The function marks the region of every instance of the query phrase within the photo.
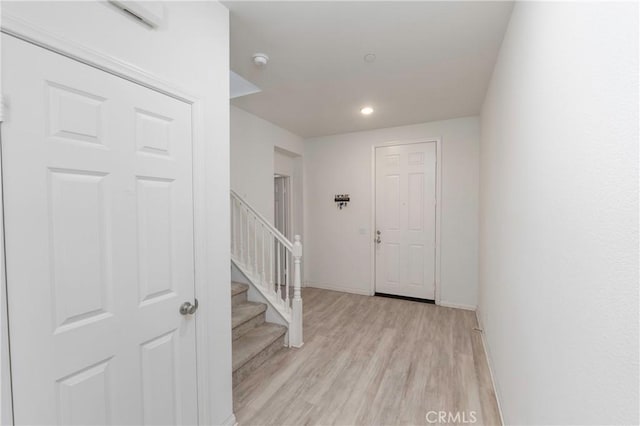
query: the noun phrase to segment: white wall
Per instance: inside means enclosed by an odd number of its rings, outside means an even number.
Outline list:
[[[443,303],[475,308],[477,287],[478,154],[479,146],[479,120],[477,116],[422,124],[316,138],[305,141],[305,281],[306,285],[370,295],[371,283],[371,250],[374,230],[371,221],[372,185],[372,146],[381,143],[435,137],[442,137],[442,193],[441,298]],[[351,201],[346,209],[338,210],[333,200],[335,194],[350,193]]]
[[[638,3],[617,4],[605,2],[584,3],[518,2],[515,7],[482,111],[481,176],[480,288],[479,309],[504,418],[507,424],[638,424]]]
[[[245,111],[232,106],[231,111],[231,188],[247,201],[272,223],[274,215],[274,178],[276,158],[281,173],[283,168],[288,170],[293,168],[292,185],[294,193],[293,209],[298,212],[302,211],[301,195],[296,193],[295,188],[299,187],[299,183],[302,179],[301,171],[295,172],[304,150],[303,139],[292,133]],[[284,157],[289,157],[291,162],[287,163]]]
[[[44,31],[101,52],[139,68],[201,99],[205,124],[201,130],[207,142],[205,155],[208,163],[204,185],[209,196],[206,200],[206,210],[210,219],[206,224],[206,270],[198,268],[196,273],[211,283],[202,314],[207,316],[210,351],[213,355],[209,363],[209,371],[199,371],[199,377],[205,379],[212,396],[210,404],[205,410],[210,421],[218,425],[232,420],[231,341],[229,271],[229,126],[228,50],[229,36],[227,8],[216,2],[166,2],[168,24],[157,30],[151,30],[127,16],[106,2],[85,1],[81,2],[3,2],[3,18],[10,14]]]
[[[279,173],[291,176],[292,230],[294,234],[303,234],[303,160],[304,146],[302,138],[269,122],[236,107],[231,106],[230,134],[231,188],[250,204],[271,223],[274,224],[274,174]],[[286,325],[286,323],[258,292],[250,288],[249,299],[268,304],[267,321]],[[231,273],[233,281],[249,283],[242,273],[232,265]]]
[[[294,161],[295,157],[291,156],[286,152],[280,151],[276,146],[274,154],[274,173],[286,176],[293,176],[294,170]]]

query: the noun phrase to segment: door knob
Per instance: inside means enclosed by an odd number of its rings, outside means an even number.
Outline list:
[[[194,315],[198,308],[198,300],[194,298],[194,305],[189,302],[185,302],[181,305],[179,310],[182,315]]]

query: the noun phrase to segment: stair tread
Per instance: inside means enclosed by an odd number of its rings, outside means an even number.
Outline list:
[[[234,341],[232,346],[233,360],[233,371],[237,370],[257,355],[266,348],[284,335],[287,329],[285,326],[271,323],[265,323],[249,331],[238,339]]]
[[[265,312],[267,307],[266,304],[254,302],[244,302],[234,306],[232,306],[232,328],[236,328],[240,325]]]
[[[249,285],[242,283],[236,282],[232,282],[231,285],[231,295],[232,297],[238,294],[248,291],[249,287]]]

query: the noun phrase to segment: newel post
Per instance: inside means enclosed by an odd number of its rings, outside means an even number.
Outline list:
[[[289,337],[290,345],[294,347],[301,347],[303,344],[303,317],[302,308],[301,285],[301,267],[302,247],[300,235],[295,235],[292,254],[293,254],[294,264],[294,293],[292,303],[292,323],[289,332]]]

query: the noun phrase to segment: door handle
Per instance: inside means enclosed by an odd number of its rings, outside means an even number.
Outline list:
[[[377,237],[373,240],[378,244],[382,243],[381,242],[381,231],[379,230],[376,231]]]
[[[185,302],[181,305],[179,310],[181,315],[194,315],[198,308],[198,300],[194,298],[194,305],[189,302]]]

